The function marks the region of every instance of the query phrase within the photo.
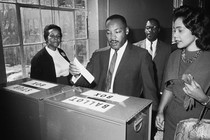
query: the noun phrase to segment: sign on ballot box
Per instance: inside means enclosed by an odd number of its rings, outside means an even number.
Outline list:
[[[108,93],[79,87],[75,87],[75,89],[67,91],[44,100],[44,114],[46,122],[45,140],[57,140],[61,138],[63,139],[82,140],[131,140],[135,139],[150,140],[151,126],[151,117],[152,101],[150,100],[140,98],[124,96],[117,94]]]
[[[43,137],[43,129],[45,125],[44,126],[43,106],[42,101],[46,98],[53,96],[60,93],[62,86],[60,85],[50,83],[42,81],[34,80],[32,79],[26,78],[20,80],[9,83],[4,87],[0,88],[0,97],[2,105],[1,104],[1,109],[3,112],[2,117],[3,115],[2,120],[3,124],[0,125],[3,127],[2,133],[4,138],[10,140],[10,139],[25,140],[44,140]]]
[[[98,100],[96,100],[89,98],[84,98],[76,96],[73,96],[63,101],[62,102],[74,105],[77,105],[78,107],[82,107],[90,109],[101,112],[105,112],[110,109],[115,105],[108,103]]]
[[[69,140],[129,140],[137,139],[150,140],[151,128],[151,119],[152,101],[150,100],[139,98],[126,96],[93,90],[85,88],[51,83],[28,78],[27,78],[9,83],[4,87],[0,88],[1,109],[3,113],[2,121],[3,123],[2,127],[4,128],[2,131],[3,136],[7,139],[36,140],[58,140],[62,139]]]

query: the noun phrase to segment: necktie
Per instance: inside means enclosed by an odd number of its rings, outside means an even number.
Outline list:
[[[153,55],[153,50],[152,46],[153,42],[151,40],[150,48],[148,49],[151,49],[147,51],[149,52],[152,57]]]
[[[151,40],[151,42],[150,48],[151,54],[153,50],[152,45],[153,42]]]
[[[117,50],[115,50],[115,52],[112,57],[111,61],[107,74],[106,80],[105,91],[108,92],[111,87],[111,83],[112,77],[114,70],[117,57]]]

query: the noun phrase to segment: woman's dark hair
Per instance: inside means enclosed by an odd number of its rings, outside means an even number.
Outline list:
[[[209,19],[205,14],[201,8],[196,8],[190,7],[186,5],[184,5],[174,10],[173,15],[173,20],[174,22],[177,18],[181,18],[183,19],[183,23],[187,29],[188,28],[191,31],[193,35],[194,35],[198,38],[196,41],[196,45],[202,50],[210,50],[210,32],[209,28],[210,24]]]
[[[44,38],[46,42],[49,34],[49,30],[54,29],[58,30],[60,33],[61,39],[62,37],[62,32],[60,27],[54,24],[48,24],[50,25],[46,25],[44,29]]]

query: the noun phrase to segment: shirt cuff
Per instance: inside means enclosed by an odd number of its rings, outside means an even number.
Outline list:
[[[81,76],[81,74],[80,74],[76,76],[72,76],[71,81],[75,84]]]

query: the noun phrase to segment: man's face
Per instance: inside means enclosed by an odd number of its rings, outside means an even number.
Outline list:
[[[127,35],[129,31],[128,27],[124,27],[126,26],[122,23],[122,21],[118,19],[114,19],[112,20],[108,20],[106,23],[106,36],[109,44],[111,48],[116,49],[118,49],[123,46],[127,39]]]
[[[156,22],[154,21],[147,21],[145,28],[145,33],[146,37],[149,41],[153,41],[157,39],[158,35],[158,34],[160,30]]]

